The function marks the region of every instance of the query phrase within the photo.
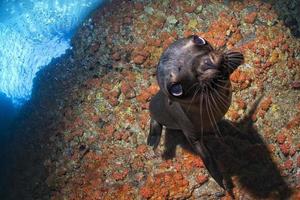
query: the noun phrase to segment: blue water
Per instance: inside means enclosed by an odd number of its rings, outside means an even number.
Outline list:
[[[105,0],[0,0],[0,93],[4,93],[9,98],[10,98],[15,106],[19,106],[29,99],[30,99],[33,80],[37,71],[50,62],[52,58],[60,57],[67,49],[71,48],[70,44],[70,40],[76,29],[93,9],[98,7]]]

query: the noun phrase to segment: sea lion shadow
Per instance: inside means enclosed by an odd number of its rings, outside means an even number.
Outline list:
[[[234,179],[234,183],[239,185],[239,187],[256,198],[266,198],[271,197],[275,199],[288,199],[291,194],[291,190],[283,179],[274,161],[272,160],[270,152],[266,144],[257,130],[251,117],[256,110],[261,99],[260,97],[252,107],[246,117],[238,122],[232,122],[228,120],[223,120],[218,124],[222,137],[215,136],[217,134],[211,134],[203,138],[205,143],[214,157],[217,161],[219,166],[228,185],[233,185],[232,179]],[[163,154],[163,159],[170,159],[176,156],[176,146],[179,145],[183,148],[193,153],[195,153],[190,146],[181,131],[176,131],[167,129],[165,132],[165,150]]]

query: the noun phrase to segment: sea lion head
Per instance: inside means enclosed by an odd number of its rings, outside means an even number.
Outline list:
[[[222,52],[216,51],[204,38],[194,35],[189,37],[180,39],[171,44],[163,53],[160,59],[157,71],[157,77],[160,88],[171,100],[182,102],[189,102],[193,99],[198,100],[200,98],[193,98],[200,94],[204,90],[209,90],[216,89],[216,85],[223,85],[224,82],[229,82],[229,76],[243,61],[243,55],[238,52]]]

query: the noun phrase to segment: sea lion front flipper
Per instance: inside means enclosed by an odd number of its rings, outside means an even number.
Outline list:
[[[159,144],[161,136],[162,130],[162,125],[152,118],[151,117],[150,126],[150,130],[147,140],[147,144],[154,147],[152,148],[155,149],[156,149]]]
[[[189,137],[190,142],[197,154],[199,154],[205,165],[210,174],[214,179],[223,189],[227,190],[227,189],[224,185],[224,178],[220,170],[219,169],[217,164],[213,156],[210,152],[208,148],[201,142],[198,140],[191,141]]]
[[[224,186],[224,178],[218,166],[216,161],[213,156],[203,142],[200,137],[202,134],[194,128],[194,126],[190,119],[187,116],[183,110],[182,107],[177,104],[176,109],[171,110],[173,111],[174,118],[179,119],[177,122],[180,126],[185,136],[195,152],[200,156],[204,163],[210,174],[220,186],[226,190],[228,189]]]

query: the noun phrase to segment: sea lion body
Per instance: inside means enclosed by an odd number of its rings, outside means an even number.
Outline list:
[[[215,131],[215,128],[211,122],[208,116],[210,111],[216,120],[216,121],[220,121],[223,117],[227,111],[230,105],[231,99],[231,89],[230,91],[231,86],[227,86],[229,90],[222,92],[227,93],[226,98],[227,105],[223,107],[218,109],[214,109],[211,112],[208,107],[204,107],[200,110],[203,116],[202,120],[199,119],[199,105],[183,105],[177,102],[170,103],[169,99],[161,90],[152,98],[150,103],[151,117],[157,120],[161,124],[165,126],[170,129],[179,130],[193,130],[197,132],[202,129],[203,132],[211,132]],[[190,120],[191,124],[188,125],[182,122],[182,113]],[[202,104],[207,104],[204,99]]]
[[[159,145],[163,125],[168,129],[177,130],[181,130],[197,154],[199,154],[210,173],[220,186],[224,188],[223,177],[214,159],[201,139],[202,134],[211,133],[217,131],[217,122],[221,120],[229,108],[231,101],[231,86],[229,76],[243,61],[243,55],[237,52],[221,53],[214,50],[210,44],[203,38],[196,36],[192,36],[187,38],[179,39],[169,46],[162,55],[157,70],[157,78],[160,89],[158,93],[151,99],[150,106],[151,124],[147,143],[155,148]]]

